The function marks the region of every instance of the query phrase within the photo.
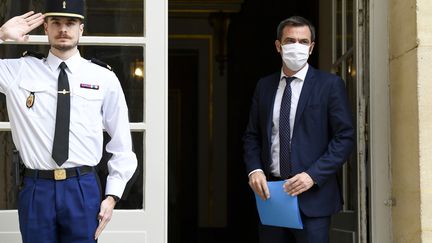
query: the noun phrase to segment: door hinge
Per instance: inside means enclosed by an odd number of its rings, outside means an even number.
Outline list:
[[[389,199],[384,201],[384,205],[390,207],[396,206],[396,200],[395,198],[391,198]]]
[[[363,26],[364,22],[364,13],[363,9],[358,9],[358,24],[359,26]]]

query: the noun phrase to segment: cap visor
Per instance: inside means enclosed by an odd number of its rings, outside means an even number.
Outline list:
[[[68,17],[84,19],[84,16],[79,14],[69,13],[54,12],[51,12],[43,14],[47,17],[52,16]]]

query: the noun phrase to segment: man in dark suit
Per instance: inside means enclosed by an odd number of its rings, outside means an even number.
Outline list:
[[[337,172],[351,153],[354,143],[354,130],[344,83],[338,76],[315,69],[308,64],[307,60],[313,49],[315,36],[314,26],[307,20],[297,15],[280,22],[277,31],[276,50],[280,53],[283,63],[282,70],[259,80],[252,101],[249,120],[243,139],[244,143],[244,159],[249,177],[249,184],[255,193],[264,200],[270,198],[267,181],[278,180],[285,180],[284,191],[293,196],[298,196],[299,206],[304,227],[303,230],[269,226],[260,224],[259,229],[260,242],[277,243],[295,242],[300,243],[323,243],[328,242],[331,215],[341,210],[342,201],[337,179]]]

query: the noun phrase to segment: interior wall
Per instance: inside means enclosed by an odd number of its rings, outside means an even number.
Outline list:
[[[317,49],[319,53],[318,66],[319,69],[329,72],[331,71],[333,57],[332,59],[332,19],[333,19],[332,12],[332,0],[321,0],[319,10],[319,33],[329,33],[324,35],[324,34],[320,35],[316,42],[320,42],[320,47],[321,48]]]

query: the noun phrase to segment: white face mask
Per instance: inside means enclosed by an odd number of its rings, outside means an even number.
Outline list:
[[[310,46],[298,43],[295,43],[291,44],[286,44],[281,46],[282,48],[282,58],[284,62],[290,70],[295,71],[297,71],[301,69],[306,63],[308,59]]]

